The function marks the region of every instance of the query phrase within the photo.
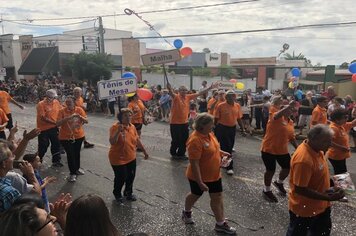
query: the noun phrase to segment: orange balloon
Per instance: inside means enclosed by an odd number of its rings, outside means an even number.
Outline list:
[[[189,56],[193,53],[193,52],[191,48],[189,47],[185,47],[180,50],[181,55],[186,56],[184,57]]]
[[[356,82],[356,74],[353,74],[352,77],[352,82]]]

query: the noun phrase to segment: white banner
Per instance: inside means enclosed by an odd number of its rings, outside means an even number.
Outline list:
[[[218,83],[218,89],[233,90],[235,89],[235,84],[231,82],[227,81],[220,81],[216,82]]]
[[[100,81],[97,83],[98,91],[99,98],[100,100],[114,97],[118,97],[118,96],[134,92],[137,90],[137,83],[135,78],[131,78],[129,79],[124,79],[104,80]]]

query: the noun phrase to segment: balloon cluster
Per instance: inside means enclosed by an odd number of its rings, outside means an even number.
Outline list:
[[[149,89],[143,88],[138,88],[136,92],[134,92],[126,94],[127,97],[132,97],[136,94],[142,101],[148,101],[152,99],[153,98],[153,94]],[[134,73],[130,72],[126,72],[122,74],[121,78],[124,79],[131,79],[133,78],[137,79],[136,75]]]
[[[356,82],[356,62],[352,63],[349,65],[349,71],[353,74],[352,77],[352,82]]]
[[[301,73],[299,69],[300,68],[293,68],[291,71],[292,76],[289,81],[288,86],[289,88],[293,89],[298,86],[299,82],[299,78]]]
[[[241,90],[243,90],[245,87],[244,83],[240,82],[236,82],[238,81],[235,79],[231,79],[228,81],[234,84],[236,89]]]
[[[183,47],[183,41],[181,39],[178,39],[174,40],[174,45],[176,49],[180,50],[180,53],[182,58],[192,55],[193,52],[191,48],[189,47]]]

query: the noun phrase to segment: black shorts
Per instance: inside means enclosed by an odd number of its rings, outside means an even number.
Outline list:
[[[250,115],[248,114],[243,114],[243,115],[242,119],[245,120],[249,120],[250,119]]]
[[[137,131],[141,130],[143,125],[144,124],[140,124],[137,123],[133,124],[135,127]]]
[[[267,171],[272,171],[274,172],[276,168],[276,162],[278,162],[278,163],[282,169],[290,169],[290,162],[291,158],[289,152],[288,154],[280,155],[274,155],[269,153],[263,152],[261,152],[261,155]]]
[[[214,182],[203,182],[208,186],[209,190],[209,193],[219,193],[223,191],[222,184],[222,182],[221,177],[220,179]],[[196,182],[192,180],[188,179],[190,184],[191,192],[192,194],[200,196],[204,193],[203,192],[200,188],[197,182]]]
[[[356,138],[356,132],[353,127],[350,131],[351,136],[354,138]]]
[[[329,159],[329,160],[332,165],[334,170],[334,174],[336,175],[346,173],[347,171],[346,163],[346,159],[341,160],[337,160]]]
[[[6,115],[9,120],[8,120],[6,128],[10,130],[12,127],[13,129],[13,121],[11,113],[7,114]]]

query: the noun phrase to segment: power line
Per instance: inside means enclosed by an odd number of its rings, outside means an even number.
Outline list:
[[[28,23],[21,23],[16,21],[8,20],[4,20],[4,19],[1,21],[11,23],[13,24],[29,26],[36,27],[56,27],[65,26],[74,25],[90,22],[97,20],[95,19],[87,20],[78,22],[68,23],[63,24],[47,25],[32,24]]]
[[[204,8],[222,6],[238,4],[244,3],[257,2],[262,0],[243,0],[241,1],[237,1],[221,3],[212,4],[204,5],[199,5],[188,7],[173,8],[167,9],[153,10],[137,12],[139,14],[145,14],[156,13],[173,11],[188,10]],[[36,18],[32,19],[26,18],[28,19],[12,20],[5,20],[3,21],[21,22],[26,21],[24,22],[41,21],[52,21],[67,20],[82,19],[95,18],[99,16],[100,15],[96,15],[94,16],[82,16],[72,17],[52,18]],[[119,14],[109,14],[101,15],[101,17],[125,16],[127,15],[125,13],[121,13]]]
[[[351,22],[329,23],[317,24],[301,25],[297,26],[285,27],[276,28],[258,29],[253,30],[233,31],[224,32],[204,33],[195,34],[177,35],[171,35],[163,36],[163,38],[185,38],[190,37],[211,36],[217,35],[238,34],[252,33],[261,32],[267,32],[280,31],[293,30],[300,29],[319,28],[336,27],[340,27],[351,26],[356,24],[356,20]],[[161,38],[158,36],[145,36],[143,37],[133,37],[131,38],[138,39],[152,39]]]

